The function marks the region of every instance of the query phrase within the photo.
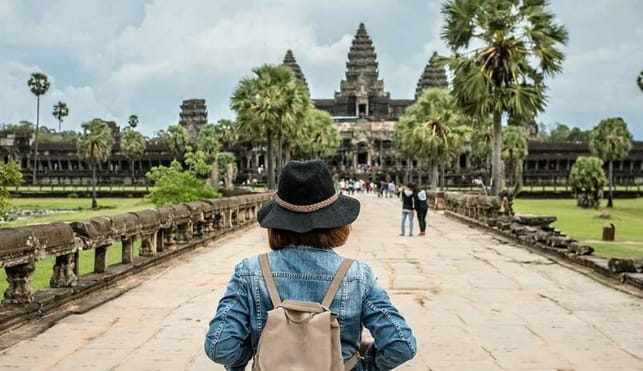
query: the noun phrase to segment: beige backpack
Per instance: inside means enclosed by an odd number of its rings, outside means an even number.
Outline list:
[[[340,336],[340,327],[335,314],[331,313],[329,308],[353,260],[345,259],[340,266],[333,279],[322,303],[287,300],[282,301],[273,278],[266,253],[258,257],[274,309],[268,312],[268,318],[259,340],[257,351],[254,358],[253,371],[341,371],[350,370],[360,361],[357,353],[344,363],[342,358]]]

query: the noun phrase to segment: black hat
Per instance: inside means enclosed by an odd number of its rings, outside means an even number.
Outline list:
[[[357,218],[360,208],[359,200],[336,193],[330,171],[323,161],[316,160],[304,162],[294,161],[288,163],[282,171],[279,181],[277,194],[262,207],[257,216],[260,225],[265,228],[287,230],[299,233],[303,233],[316,229],[322,229],[333,228],[351,223]]]

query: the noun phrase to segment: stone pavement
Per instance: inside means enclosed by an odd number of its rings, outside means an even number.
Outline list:
[[[429,232],[426,238],[398,237],[400,206],[398,199],[378,199],[371,195],[360,195],[362,211],[347,245],[337,250],[342,254],[363,260],[372,265],[397,306],[409,321],[418,339],[419,351],[417,358],[400,368],[413,370],[643,370],[643,300],[614,290],[540,256],[519,248],[433,212],[429,213]],[[193,370],[222,369],[208,360],[202,351],[203,336],[234,265],[243,257],[267,251],[266,232],[256,226],[180,257],[169,268],[157,269],[153,278],[118,298],[84,314],[67,317],[40,335],[0,352],[0,370]]]

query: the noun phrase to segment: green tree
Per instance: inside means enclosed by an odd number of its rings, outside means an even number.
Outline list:
[[[643,70],[642,70],[637,78],[637,84],[640,90],[643,91]]]
[[[226,119],[220,119],[215,126],[216,132],[216,137],[220,145],[223,150],[229,150],[238,140],[238,134],[236,130],[236,125],[234,121]]]
[[[523,163],[528,154],[527,140],[523,128],[515,126],[507,126],[503,128],[503,142],[502,157],[508,171],[509,184],[511,184],[513,188],[511,192],[512,197],[516,197],[522,187],[523,181]]]
[[[275,173],[273,140],[278,139],[278,164],[281,164],[282,142],[283,137],[296,138],[297,123],[303,122],[306,117],[307,110],[311,108],[312,103],[304,86],[295,76],[291,69],[286,66],[279,66],[266,65],[253,69],[254,77],[247,77],[241,80],[234,93],[231,100],[231,107],[237,114],[236,126],[237,132],[252,140],[265,139],[267,144],[267,167],[268,189],[275,189]]]
[[[463,124],[463,118],[452,95],[445,89],[426,89],[414,104],[408,107],[395,129],[399,133],[394,136],[396,142],[408,153],[412,153],[419,158],[428,160],[431,164],[431,189],[437,190],[439,175],[439,165],[445,166],[461,153],[465,141],[469,135],[469,128]]]
[[[550,138],[549,138],[551,142],[562,142],[567,141],[570,135],[571,131],[571,130],[568,125],[557,123],[553,130],[552,128],[550,135]]]
[[[625,159],[632,147],[632,135],[629,131],[625,122],[622,118],[608,118],[601,121],[598,126],[594,128],[590,135],[590,140],[589,144],[591,153],[608,163],[608,180],[609,184],[608,207],[613,207],[613,196],[612,192],[613,184],[613,162]]]
[[[96,174],[97,167],[108,159],[111,154],[112,148],[114,141],[112,130],[107,123],[99,119],[96,119],[82,124],[84,132],[78,143],[77,147],[81,158],[90,164],[92,171],[92,209],[98,208],[96,192],[97,179]]]
[[[167,131],[161,131],[159,135],[161,142],[165,144],[168,148],[174,159],[180,158],[187,148],[188,140],[188,135],[187,131],[183,126],[177,125],[172,125],[168,127]]]
[[[131,115],[130,115],[128,120],[128,124],[130,128],[135,129],[139,123],[139,119],[137,115],[133,114]]]
[[[59,101],[55,106],[54,104],[52,115],[58,120],[59,124],[58,132],[60,133],[62,131],[61,128],[63,119],[68,116],[69,112],[68,105],[64,102]]]
[[[336,127],[332,118],[327,112],[315,109],[311,109],[308,114],[306,119],[302,124],[303,128],[302,133],[295,146],[296,159],[301,159],[322,158],[336,153],[341,141],[340,134]]]
[[[157,206],[174,204],[212,198],[220,197],[221,196],[209,187],[192,172],[188,170],[184,170],[178,161],[173,160],[169,167],[160,166],[152,168],[146,175],[154,184],[149,193],[145,198],[149,200]]]
[[[229,152],[219,152],[216,157],[217,170],[217,174],[223,174],[224,181],[224,185],[225,189],[230,190],[234,188],[234,184],[233,182],[237,171],[236,162],[236,158],[233,153]],[[218,186],[218,179],[216,179],[217,183]]]
[[[212,166],[212,161],[204,151],[198,150],[196,151],[192,151],[186,152],[185,157],[185,163],[188,167],[188,170],[194,174],[197,177],[201,179],[205,179],[211,174]]]
[[[579,156],[572,167],[569,174],[568,183],[576,194],[577,200],[577,205],[583,207],[599,207],[601,191],[607,183],[607,181],[603,167],[603,161],[599,158],[591,156]]]
[[[571,130],[567,139],[569,141],[585,141],[585,142],[589,141],[591,130],[583,130],[577,127],[573,127]]]
[[[0,219],[7,220],[8,216],[7,213],[10,207],[10,193],[8,188],[11,186],[18,186],[22,181],[22,175],[20,171],[20,167],[18,163],[10,159],[9,161],[0,163]]]
[[[544,77],[560,73],[565,55],[558,48],[566,43],[568,36],[565,27],[555,23],[553,14],[547,10],[547,0],[447,0],[441,8],[447,22],[443,28],[442,37],[454,54],[449,63],[454,74],[453,83],[453,92],[459,104],[466,114],[476,117],[492,116],[493,130],[492,173],[493,177],[492,194],[497,196],[501,179],[502,119],[504,114],[519,120],[530,119],[543,110],[546,104]]]
[[[483,184],[489,184],[491,169],[491,161],[493,137],[492,126],[491,120],[486,119],[472,125],[475,129],[472,134],[471,139],[471,155],[470,160],[473,167],[477,169],[482,170],[484,174],[483,179]]]
[[[146,146],[146,139],[142,134],[136,131],[130,126],[123,131],[120,144],[121,151],[130,162],[130,166],[132,179],[132,184],[135,184],[136,175],[135,168],[135,162],[143,156]]]
[[[209,162],[213,161],[217,152],[220,150],[220,144],[217,130],[216,125],[212,124],[206,124],[200,131],[196,139],[196,149],[203,152],[206,156]]]
[[[39,122],[39,110],[40,96],[45,94],[48,90],[50,86],[50,82],[48,81],[48,77],[42,73],[32,73],[30,78],[27,83],[31,91],[37,98],[37,116],[35,133],[34,156],[33,167],[32,184],[36,185],[36,177],[38,161],[38,144]]]

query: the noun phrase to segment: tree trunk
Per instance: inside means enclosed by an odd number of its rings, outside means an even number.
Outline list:
[[[608,178],[609,176],[608,183],[609,190],[608,195],[608,202],[607,207],[613,208],[613,161],[610,161],[608,165]]]
[[[61,133],[61,127],[62,121],[61,119],[57,120],[59,121],[59,128],[58,133]]]
[[[130,163],[132,175],[132,185],[136,184],[135,183],[135,170],[134,166],[135,162],[132,158],[132,160],[130,160]]]
[[[35,135],[34,156],[34,162],[33,160],[34,165],[33,168],[32,181],[32,185],[36,186],[36,178],[38,159],[38,146],[39,124],[39,95],[37,95],[37,117]]]
[[[431,190],[436,191],[438,190],[439,170],[438,155],[438,151],[437,147],[433,147],[431,153],[431,158],[432,156],[431,162],[432,166],[431,177]]]
[[[278,143],[277,156],[277,160],[275,174],[275,179],[279,179],[280,174],[283,167],[283,143],[282,132],[281,127],[278,132]]]
[[[491,196],[497,196],[501,190],[500,188],[502,183],[501,157],[502,145],[502,124],[501,119],[502,117],[500,112],[494,112],[493,117],[493,139],[492,162],[492,179]]]
[[[96,174],[96,163],[93,163],[92,166],[92,209],[96,209],[98,208],[96,190],[97,179]]]
[[[521,160],[517,160],[517,161],[514,168],[514,185],[512,193],[512,197],[515,198],[517,197],[523,185],[523,161]]]
[[[272,133],[269,128],[267,131],[267,152],[266,156],[267,164],[267,186],[270,191],[276,189],[275,180],[274,158],[273,157]]]

